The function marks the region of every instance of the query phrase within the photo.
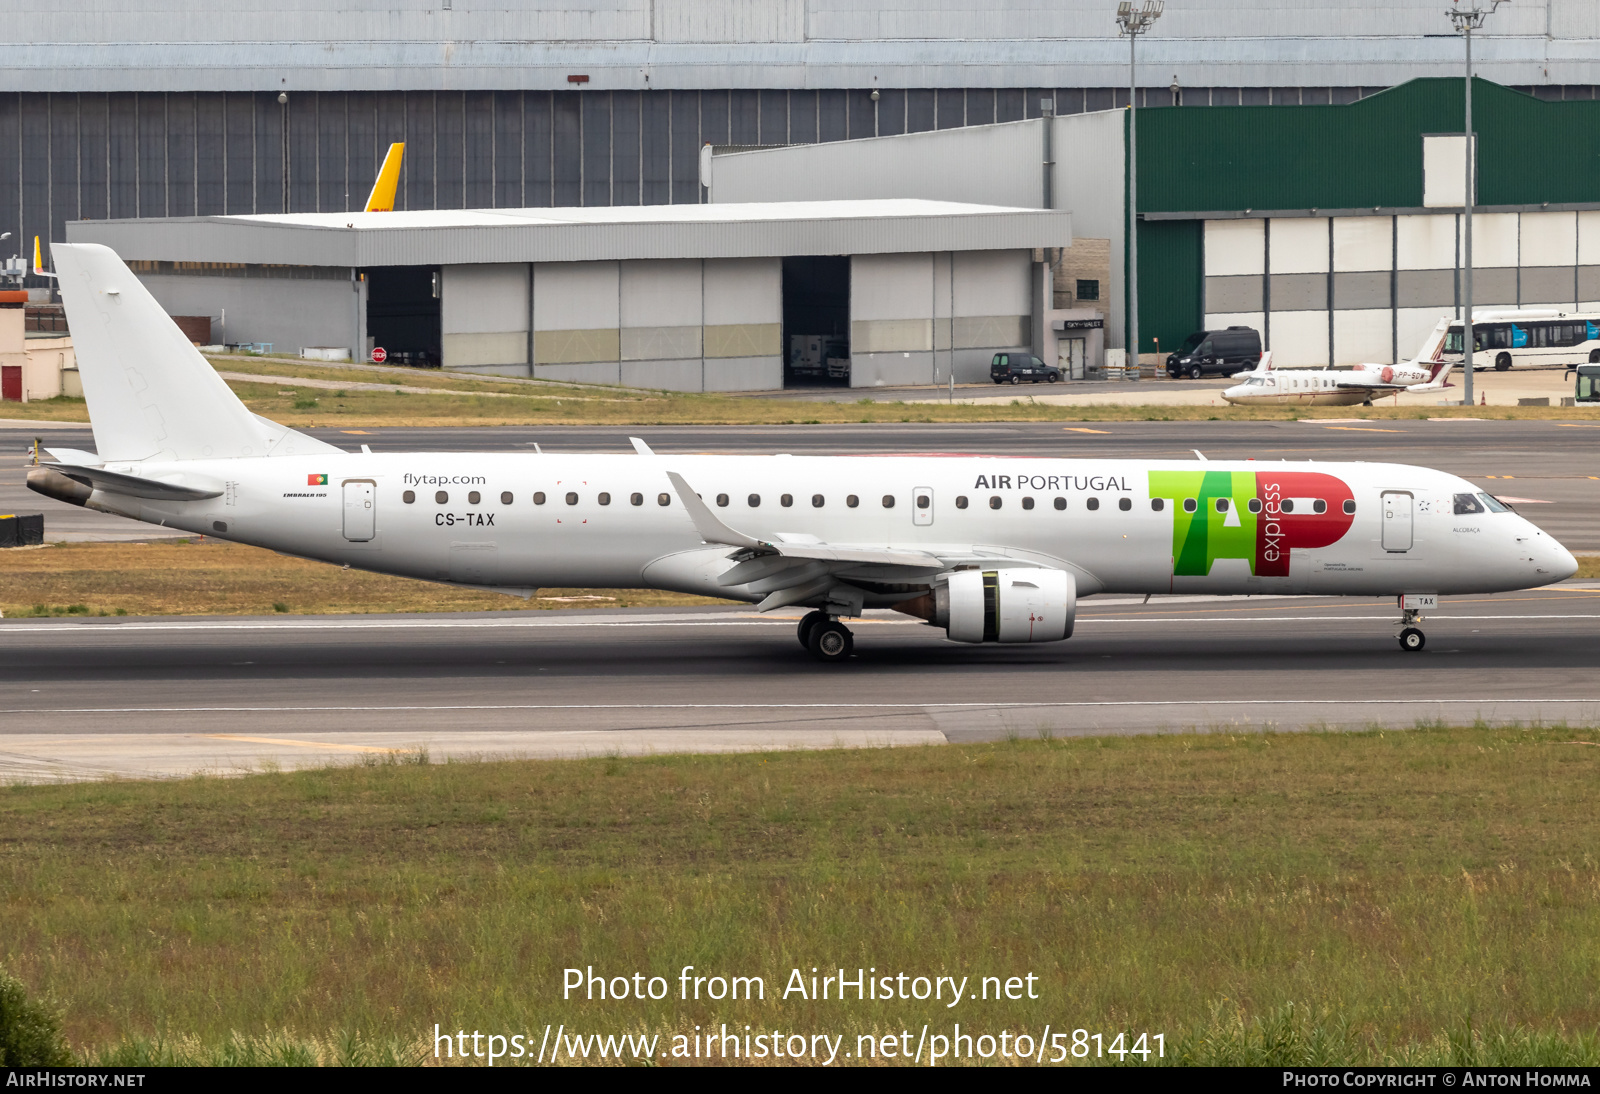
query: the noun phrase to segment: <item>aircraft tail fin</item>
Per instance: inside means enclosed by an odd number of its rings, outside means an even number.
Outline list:
[[[100,459],[109,461],[178,460],[267,455],[271,443],[257,421],[122,260],[109,248],[95,244],[54,244],[52,250]]]
[[[1261,356],[1256,370],[1263,373],[1273,371],[1272,356],[1272,351],[1267,349]]]
[[[402,141],[391,144],[380,169],[364,209],[365,212],[389,212],[393,210],[405,145]]]
[[[48,271],[43,268],[40,237],[36,235],[34,242],[33,273],[37,276],[54,279],[58,276]]]
[[[1448,317],[1440,320],[1434,329],[1427,337],[1410,363],[1423,367],[1439,363],[1442,359],[1445,342],[1448,335],[1451,321]]]

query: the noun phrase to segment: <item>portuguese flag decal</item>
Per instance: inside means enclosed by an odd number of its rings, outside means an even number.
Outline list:
[[[315,486],[328,484],[328,474],[308,474],[307,485]]]

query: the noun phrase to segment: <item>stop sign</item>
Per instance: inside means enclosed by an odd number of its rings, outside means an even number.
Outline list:
[[[372,362],[381,363],[387,360],[387,352],[382,346],[373,348],[371,355]]]

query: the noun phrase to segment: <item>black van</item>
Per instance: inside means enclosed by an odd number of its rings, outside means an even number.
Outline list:
[[[1047,365],[1037,357],[1022,353],[996,353],[992,358],[990,376],[995,384],[1008,382],[1016,384],[1024,380],[1036,383],[1042,381],[1054,383],[1061,379],[1060,370]]]
[[[1208,373],[1230,374],[1256,367],[1260,361],[1262,349],[1259,332],[1246,326],[1230,326],[1224,330],[1198,331],[1188,336],[1181,347],[1166,359],[1167,372],[1172,379],[1184,374],[1195,380]]]

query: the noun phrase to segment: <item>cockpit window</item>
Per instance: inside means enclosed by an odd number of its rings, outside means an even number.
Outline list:
[[[1476,496],[1486,505],[1490,512],[1496,513],[1513,511],[1513,507],[1506,504],[1486,493],[1480,493]]]
[[[1251,377],[1246,380],[1246,385],[1259,386],[1263,385],[1263,378],[1259,377]]]
[[[1473,493],[1459,493],[1454,496],[1454,515],[1460,515],[1482,513],[1486,511],[1484,506]]]

